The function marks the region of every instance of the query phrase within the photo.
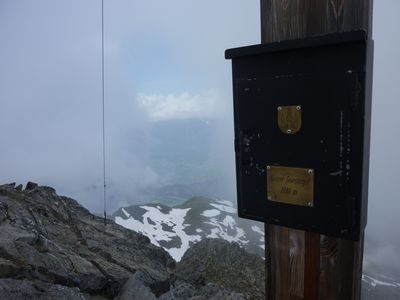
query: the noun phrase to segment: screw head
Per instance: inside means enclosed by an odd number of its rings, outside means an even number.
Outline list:
[[[268,164],[266,168],[267,168],[268,171],[271,167],[269,165]]]
[[[309,174],[312,174],[313,172],[312,168],[311,170],[310,168],[308,171]]]
[[[280,107],[279,105],[277,108],[278,111],[281,111],[282,109],[281,105]]]
[[[270,196],[268,196],[268,200],[272,200],[272,197]]]
[[[296,106],[297,111],[298,110],[301,110],[301,106]]]
[[[292,130],[291,129],[287,129],[287,133],[290,134],[292,133]]]
[[[310,207],[312,207],[314,205],[310,202],[309,202],[306,204]]]

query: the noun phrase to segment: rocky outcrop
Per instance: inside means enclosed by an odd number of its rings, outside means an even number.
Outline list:
[[[206,239],[194,245],[186,252],[183,258],[176,268],[177,282],[186,282],[199,289],[206,287],[210,284],[218,284],[224,287],[242,294],[245,299],[265,299],[265,267],[264,260],[257,255],[248,253],[236,243],[232,243],[219,239]],[[241,298],[219,298],[222,299],[243,299]]]
[[[135,278],[139,278],[138,274],[146,278],[143,289],[137,291],[136,295],[140,298],[140,293],[150,293],[156,297],[166,293],[170,289],[169,278],[166,266],[171,257],[163,250],[150,244],[149,239],[142,235],[126,229],[109,220],[105,227],[102,218],[95,216],[78,204],[75,200],[57,195],[54,189],[29,183],[24,190],[14,184],[0,186],[0,299],[111,299],[117,297],[124,300],[124,291]],[[151,299],[146,296],[138,299]]]

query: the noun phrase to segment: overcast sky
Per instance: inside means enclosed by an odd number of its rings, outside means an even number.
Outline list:
[[[105,1],[105,53],[107,165],[107,177],[114,196],[110,208],[115,209],[129,198],[134,203],[137,191],[163,180],[147,162],[146,144],[151,137],[149,132],[155,122],[179,119],[226,120],[232,117],[230,75],[230,63],[224,59],[224,50],[229,47],[259,42],[258,1],[178,1]],[[53,1],[14,1],[0,0],[0,95],[1,105],[0,132],[3,142],[0,151],[0,182],[16,181],[22,184],[28,180],[53,186],[61,193],[74,197],[93,211],[102,211],[101,117],[101,1]],[[221,137],[233,164],[232,122],[218,122],[223,127],[227,127],[228,133]]]
[[[227,134],[222,134],[217,148],[225,154],[227,165],[233,165],[231,90],[230,64],[223,56],[225,48],[260,43],[259,0],[211,0],[193,1],[181,0],[111,1],[105,0],[105,31],[107,158],[108,180],[114,184],[114,190],[124,191],[124,199],[138,196],[136,191],[161,181],[160,176],[147,162],[146,145],[149,129],[157,122],[178,119],[220,120],[219,125]],[[0,182],[24,183],[29,180],[54,187],[62,194],[73,196],[92,211],[102,211],[101,120],[101,0],[41,0],[31,1],[0,0]],[[370,176],[369,235],[381,237],[382,251],[375,257],[398,257],[394,248],[385,244],[389,241],[399,243],[400,220],[399,216],[400,124],[399,110],[400,92],[400,19],[397,15],[400,10],[400,1],[396,0],[375,0],[373,33],[375,41],[374,92]],[[127,201],[120,199],[109,205],[114,208]]]

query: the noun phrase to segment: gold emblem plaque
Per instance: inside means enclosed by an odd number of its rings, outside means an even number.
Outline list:
[[[278,106],[277,109],[278,121],[278,125],[281,131],[285,134],[291,135],[296,133],[301,129],[302,123],[302,119],[301,106],[299,105],[296,105],[292,106]]]
[[[313,207],[314,203],[314,169],[299,168],[276,166],[267,166],[267,194],[268,200],[278,202],[295,205]]]

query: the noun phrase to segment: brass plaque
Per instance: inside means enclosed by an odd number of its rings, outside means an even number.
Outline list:
[[[281,131],[285,134],[291,135],[297,133],[301,128],[302,123],[302,119],[301,106],[299,105],[296,105],[292,106],[278,106],[277,110],[278,118],[278,125]]]
[[[267,166],[267,194],[268,200],[284,203],[312,207],[314,204],[314,170],[312,169],[275,166]]]

